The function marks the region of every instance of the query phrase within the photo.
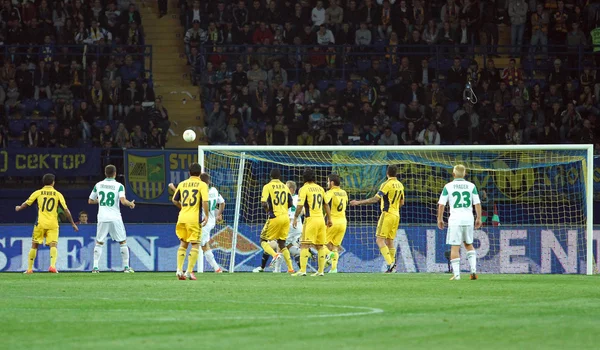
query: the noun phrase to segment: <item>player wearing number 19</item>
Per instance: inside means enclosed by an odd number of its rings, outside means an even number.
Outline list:
[[[48,271],[52,273],[57,273],[56,267],[57,255],[57,246],[59,234],[58,213],[58,206],[62,207],[74,230],[77,232],[78,228],[74,222],[63,195],[54,188],[55,178],[54,174],[45,174],[42,180],[45,187],[32,193],[28,199],[22,205],[14,207],[17,212],[22,210],[32,205],[36,201],[38,208],[38,217],[33,231],[32,246],[29,254],[28,267],[25,273],[29,274],[33,273],[33,265],[36,257],[39,244],[43,243],[45,238],[45,244],[50,246],[50,266]]]
[[[207,224],[209,217],[209,193],[208,185],[200,179],[201,167],[198,163],[192,163],[189,169],[190,178],[178,184],[173,196],[172,201],[180,210],[176,227],[176,234],[180,240],[180,246],[177,252],[177,271],[176,276],[181,280],[196,280],[193,270],[198,258],[200,242],[200,208],[202,207],[203,213],[202,228]],[[191,248],[188,260],[187,271],[183,273],[183,267],[188,246],[191,244]],[[169,184],[170,188],[174,184]]]
[[[381,202],[381,215],[377,225],[376,234],[376,242],[388,266],[387,273],[395,272],[396,267],[395,258],[395,248],[393,244],[399,224],[400,218],[400,209],[404,204],[405,199],[404,194],[404,186],[397,178],[397,167],[391,164],[387,169],[387,180],[382,184],[374,197],[364,200],[358,201],[354,200],[350,202],[351,206],[370,204]]]
[[[453,272],[453,276],[450,280],[460,280],[460,246],[463,242],[467,251],[466,255],[470,266],[471,274],[470,279],[477,280],[476,267],[476,253],[473,246],[473,234],[474,228],[480,228],[482,224],[481,219],[482,210],[478,193],[476,186],[472,183],[464,179],[466,172],[465,166],[461,165],[456,165],[453,169],[453,181],[445,185],[438,201],[438,207],[437,220],[439,229],[444,229],[444,225],[443,216],[446,203],[450,203],[450,216],[448,222],[448,226],[446,244],[451,245],[451,253],[450,260]],[[473,216],[473,206],[477,215],[476,220]]]
[[[134,201],[128,201],[125,196],[124,186],[115,180],[117,170],[114,165],[107,165],[105,168],[105,174],[106,178],[95,185],[88,199],[88,204],[99,204],[96,243],[94,249],[93,266],[92,273],[99,273],[99,262],[102,254],[103,246],[108,235],[115,241],[119,242],[124,273],[133,273],[134,271],[129,266],[129,251],[126,240],[126,233],[120,210],[120,203],[132,209],[136,206]]]

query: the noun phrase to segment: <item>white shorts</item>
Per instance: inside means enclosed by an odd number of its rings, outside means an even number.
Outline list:
[[[210,241],[211,237],[211,231],[214,229],[215,225],[216,224],[212,224],[208,223],[206,226],[202,227],[201,238],[201,240],[200,245],[203,246],[207,244]]]
[[[446,244],[454,246],[460,246],[463,242],[467,244],[473,244],[474,225],[456,225],[454,226],[449,226],[447,230]]]
[[[124,225],[122,221],[114,221],[110,222],[99,222],[97,225],[97,229],[96,242],[104,243],[109,233],[111,238],[114,241],[121,242],[126,240],[126,233]]]
[[[299,224],[296,229],[292,227],[294,226],[290,225],[290,228],[286,242],[286,246],[291,244],[293,245],[298,244],[302,233],[302,225]]]

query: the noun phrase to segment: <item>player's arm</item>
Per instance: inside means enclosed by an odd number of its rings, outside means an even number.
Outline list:
[[[269,192],[266,184],[263,188],[261,196],[261,205],[264,211],[268,213],[269,211],[269,206],[267,201],[269,200]]]
[[[219,194],[217,201],[217,205],[218,203],[219,205],[216,218],[217,222],[219,222],[223,220],[222,216],[224,212],[225,206],[225,201],[223,197]]]
[[[331,210],[329,205],[328,203],[324,203],[324,207],[327,219],[327,226],[330,227],[332,226],[331,214]]]
[[[39,190],[34,192],[33,192],[27,200],[20,205],[15,207],[15,211],[18,212],[32,205],[37,199],[39,195]]]
[[[472,195],[472,201],[475,208],[476,213],[475,228],[478,229],[482,227],[482,211],[480,199],[476,186],[473,190]]]
[[[203,228],[208,222],[209,214],[209,194],[208,185],[204,184],[200,189],[200,196],[202,200],[202,207],[204,214],[204,219],[202,220],[202,224]]]
[[[172,202],[177,208],[181,209],[182,208],[181,201],[180,203],[181,196],[179,186],[176,188],[175,188],[173,197],[172,198]],[[175,187],[174,186],[171,182],[169,185],[169,188]]]
[[[380,201],[382,195],[383,196],[384,195],[380,190],[376,195],[370,198],[363,200],[354,200],[350,201],[350,206],[366,205],[370,204],[374,204]]]
[[[303,209],[306,198],[306,194],[305,193],[304,188],[301,188],[298,193],[298,199],[297,208],[299,207]],[[297,228],[297,224],[299,216],[302,214],[302,210],[297,209],[294,215],[294,219],[292,224],[293,228]]]
[[[448,200],[448,192],[445,186],[440,197],[438,201],[437,222],[438,228],[440,229],[444,229],[445,223],[444,225],[443,217],[445,206]]]
[[[134,209],[135,207],[135,200],[131,201],[127,200],[125,194],[124,186],[121,183],[118,193],[118,195],[120,199],[120,203],[125,206],[130,207],[128,208]]]
[[[66,217],[71,224],[75,232],[78,232],[79,230],[73,219],[73,217],[70,211],[67,206],[66,202],[63,196],[59,192],[59,205],[62,207]]]
[[[96,187],[95,185],[92,191],[89,196],[88,200],[88,204],[95,205],[99,203],[98,198],[98,196]]]

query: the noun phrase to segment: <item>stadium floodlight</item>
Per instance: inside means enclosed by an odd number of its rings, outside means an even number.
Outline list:
[[[199,146],[199,161],[227,202],[226,227],[214,237],[215,255],[222,266],[229,266],[229,272],[248,270],[247,261],[253,257],[249,252],[256,252],[259,233],[267,217],[260,207],[260,190],[267,181],[270,168],[281,168],[283,181],[294,180],[301,186],[301,173],[307,166],[315,169],[318,183],[325,187],[326,176],[333,172],[341,175],[342,185],[351,199],[363,199],[373,196],[385,178],[385,168],[391,164],[399,166],[398,177],[405,187],[406,203],[402,210],[397,246],[399,272],[441,272],[446,270],[444,232],[435,228],[437,201],[444,184],[451,179],[452,166],[463,163],[467,168],[468,179],[476,184],[480,192],[487,221],[481,231],[475,234],[475,246],[479,251],[479,272],[484,273],[593,273],[594,266],[593,236],[593,145],[451,145],[446,146]],[[341,271],[374,272],[382,270],[375,241],[375,228],[379,214],[379,205],[349,209],[345,248],[347,255],[339,258]]]

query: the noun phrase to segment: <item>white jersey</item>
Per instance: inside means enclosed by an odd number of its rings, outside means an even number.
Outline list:
[[[207,226],[215,227],[216,222],[216,218],[220,204],[225,203],[223,198],[215,187],[211,187],[208,192],[209,196],[209,214]]]
[[[292,196],[292,205],[288,210],[288,214],[291,222],[292,220],[293,222],[297,208],[299,195],[295,194]],[[300,224],[301,226],[302,223],[300,219],[301,219],[303,215],[302,213],[299,217],[298,224]]]
[[[123,185],[112,178],[106,178],[106,179],[97,183],[94,187],[89,197],[91,200],[98,200],[99,204],[98,217],[98,222],[109,222],[122,221],[120,209],[120,198],[125,198],[125,191]]]
[[[474,225],[474,221],[473,206],[481,203],[476,186],[472,183],[461,178],[458,178],[445,185],[441,195],[437,204],[446,205],[449,201],[450,211],[450,216],[448,222],[448,226]]]

